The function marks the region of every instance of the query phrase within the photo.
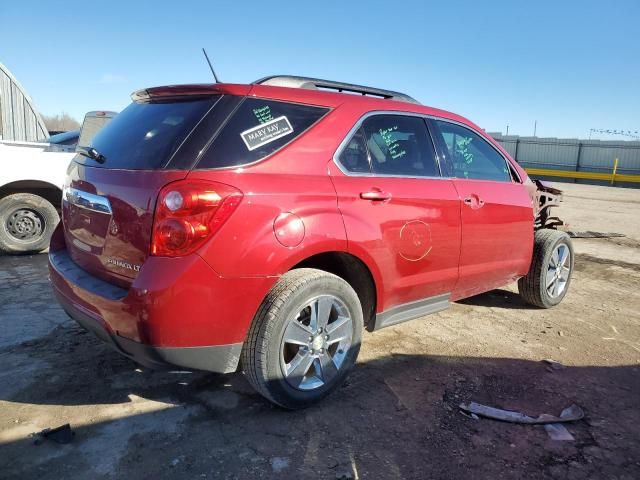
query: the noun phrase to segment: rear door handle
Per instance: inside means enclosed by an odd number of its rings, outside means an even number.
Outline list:
[[[365,200],[376,201],[383,201],[391,199],[392,195],[390,193],[382,191],[378,189],[373,189],[366,192],[360,192],[360,198]]]
[[[477,209],[483,207],[485,202],[481,198],[474,194],[465,198],[464,198],[463,202],[467,205],[474,209]]]

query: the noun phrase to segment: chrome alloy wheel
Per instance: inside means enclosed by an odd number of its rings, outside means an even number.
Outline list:
[[[571,253],[568,246],[561,242],[554,251],[550,259],[545,279],[546,290],[550,297],[556,298],[564,292],[571,273]]]
[[[337,374],[344,362],[352,343],[353,331],[353,320],[344,302],[332,295],[322,295],[311,300],[294,316],[287,321],[280,347],[280,362],[284,378],[291,387],[301,390],[313,390],[330,382]]]

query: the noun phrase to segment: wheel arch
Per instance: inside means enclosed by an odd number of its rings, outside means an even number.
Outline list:
[[[301,268],[312,268],[328,272],[338,276],[347,282],[354,290],[358,296],[363,308],[363,315],[365,327],[376,318],[377,304],[380,294],[374,275],[368,265],[361,259],[351,253],[339,251],[327,251],[325,252],[317,253],[306,258],[293,265],[289,270]]]
[[[56,209],[60,209],[62,198],[62,190],[56,185],[40,180],[20,180],[16,181],[10,182],[0,187],[0,198],[17,193],[27,193],[39,196],[50,202]]]

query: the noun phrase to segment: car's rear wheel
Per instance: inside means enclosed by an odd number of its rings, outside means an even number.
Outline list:
[[[541,308],[550,308],[560,303],[568,291],[574,266],[574,252],[570,237],[564,232],[548,229],[543,229],[535,232],[533,257],[530,269],[527,275],[518,281],[518,287],[521,297],[528,303]]]
[[[17,193],[6,196],[0,200],[0,250],[10,253],[32,253],[41,251],[47,248],[52,234],[59,220],[58,212],[50,202],[39,196],[26,193]]]
[[[242,363],[245,374],[254,388],[272,402],[285,408],[296,409],[305,407],[325,397],[341,384],[356,361],[360,346],[363,324],[362,309],[356,293],[347,282],[332,274],[314,269],[295,269],[283,275],[264,300],[252,324],[242,355]]]

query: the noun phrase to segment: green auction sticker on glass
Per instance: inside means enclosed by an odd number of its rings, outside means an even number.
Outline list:
[[[289,134],[293,133],[293,129],[287,117],[285,116],[281,116],[252,128],[244,131],[240,134],[249,151],[254,150],[262,146]]]

